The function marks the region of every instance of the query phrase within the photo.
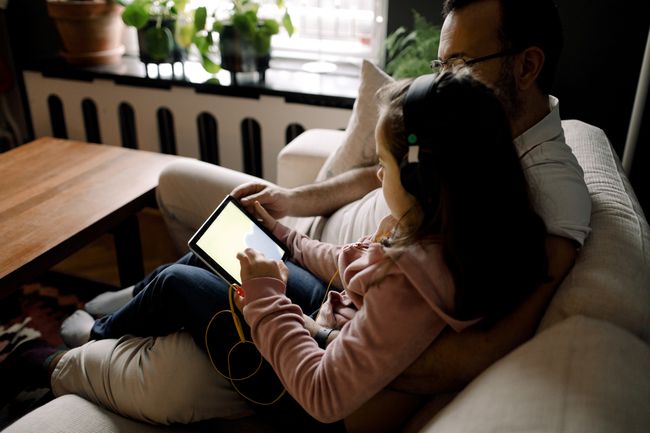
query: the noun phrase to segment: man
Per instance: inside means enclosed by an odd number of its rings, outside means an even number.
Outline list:
[[[577,249],[589,233],[590,202],[579,165],[564,142],[556,101],[549,93],[562,42],[559,18],[551,0],[446,0],[438,60],[434,63],[438,68],[467,67],[478,78],[495,87],[511,120],[512,132],[537,205],[536,209],[544,219],[549,233],[547,243],[551,281],[541,287],[513,312],[497,323],[456,334],[448,330],[391,386],[396,390],[412,393],[431,394],[458,390],[501,357],[532,336],[555,290],[573,264]],[[233,193],[246,205],[257,199],[276,217],[286,216],[329,215],[344,205],[358,199],[378,186],[374,166],[353,170],[321,183],[289,190],[257,181],[236,188]],[[212,209],[198,211],[199,206],[215,201],[205,199],[223,189],[223,185],[210,188],[212,174],[191,172],[180,168],[172,168],[163,174],[159,190],[159,204],[171,230],[182,243],[198,226]],[[363,419],[365,414],[396,407],[390,397],[378,396],[359,412],[358,418],[351,417],[350,430],[354,430],[355,420]],[[381,200],[381,194],[370,192],[372,200]],[[331,224],[342,217],[334,212]],[[67,360],[71,363],[83,361]]]

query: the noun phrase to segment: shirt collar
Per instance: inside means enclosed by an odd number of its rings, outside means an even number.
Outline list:
[[[549,104],[550,112],[542,119],[515,139],[514,140],[517,151],[520,156],[531,150],[535,146],[541,143],[550,141],[563,140],[563,130],[561,124],[559,109],[559,101],[556,97],[549,95]]]

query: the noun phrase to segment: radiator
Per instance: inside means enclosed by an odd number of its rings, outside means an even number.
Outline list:
[[[275,181],[277,155],[285,144],[305,129],[320,128],[342,129],[347,125],[351,109],[290,102],[282,96],[241,97],[199,93],[191,87],[152,88],[121,84],[105,79],[85,81],[46,77],[38,72],[24,71],[24,81],[35,137],[52,136],[180,155],[199,159]]]

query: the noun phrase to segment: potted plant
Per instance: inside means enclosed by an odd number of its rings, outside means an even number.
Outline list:
[[[216,11],[209,18],[205,7],[197,8],[194,14],[194,24],[195,33],[192,37],[192,41],[199,51],[204,68],[208,70],[218,70],[219,66],[234,74],[238,72],[249,72],[258,71],[263,81],[265,71],[269,66],[271,47],[271,37],[279,32],[281,27],[285,28],[290,37],[293,33],[294,29],[291,18],[283,0],[276,0],[279,18],[265,17],[259,16],[260,3],[255,0],[232,0],[232,8],[221,18]],[[215,43],[213,32],[218,33],[219,37],[218,44],[221,57],[220,66],[211,60],[210,54]]]
[[[177,37],[179,16],[186,14],[188,0],[134,0],[127,4],[122,14],[122,19],[124,23],[137,29],[140,54],[140,59],[145,63],[171,63],[184,60],[186,56],[188,46],[182,46],[178,41]]]
[[[114,63],[119,61],[124,51],[121,37],[123,25],[120,17],[123,7],[115,1],[109,0],[48,0],[47,5],[49,15],[54,21],[61,38],[63,45],[62,55],[68,63],[87,66]]]
[[[284,5],[284,0],[276,0],[276,6],[283,11],[281,20],[270,18],[258,18],[259,3],[252,0],[233,0],[233,6],[232,13],[228,20],[215,22],[214,30],[218,32],[220,37],[219,44],[221,56],[221,66],[232,72],[243,72],[258,71],[262,76],[269,65],[271,46],[271,37],[279,32],[281,26],[285,28],[290,37],[294,33],[294,28],[288,11]]]
[[[284,0],[275,0],[281,19],[259,17],[260,2],[256,0],[232,0],[232,4],[225,17],[218,16],[217,10],[209,15],[206,7],[192,8],[191,0],[133,0],[124,10],[122,17],[124,23],[137,28],[141,59],[146,62],[159,63],[182,60],[191,46],[195,47],[203,67],[207,72],[216,73],[223,67],[233,73],[259,71],[262,75],[269,66],[271,37],[284,27],[291,36],[294,30],[291,18],[284,4]],[[214,57],[218,47],[221,54],[221,62],[216,61]],[[215,39],[215,32],[220,36]]]
[[[408,32],[404,27],[400,27],[388,36],[385,41],[386,53],[385,71],[395,79],[414,77],[431,72],[431,61],[437,57],[440,33],[440,26],[430,23],[419,13],[413,10],[414,31]]]

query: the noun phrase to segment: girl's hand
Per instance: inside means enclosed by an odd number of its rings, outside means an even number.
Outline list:
[[[393,216],[389,214],[381,220],[377,229],[372,239],[376,242],[379,242],[381,239],[389,237],[393,232],[397,223],[397,221]]]
[[[285,262],[268,259],[261,253],[248,247],[242,252],[238,253],[237,257],[240,262],[241,268],[241,275],[242,284],[251,279],[262,277],[269,277],[279,279],[286,285],[288,274],[288,269],[284,263]]]
[[[237,287],[236,291],[233,295],[233,300],[235,305],[239,310],[239,311],[243,313],[243,308],[245,305],[245,295],[243,291],[244,290],[239,287]]]
[[[262,223],[268,230],[273,230],[276,224],[277,224],[277,220],[270,215],[262,205],[261,205],[259,201],[254,201],[254,214]]]

